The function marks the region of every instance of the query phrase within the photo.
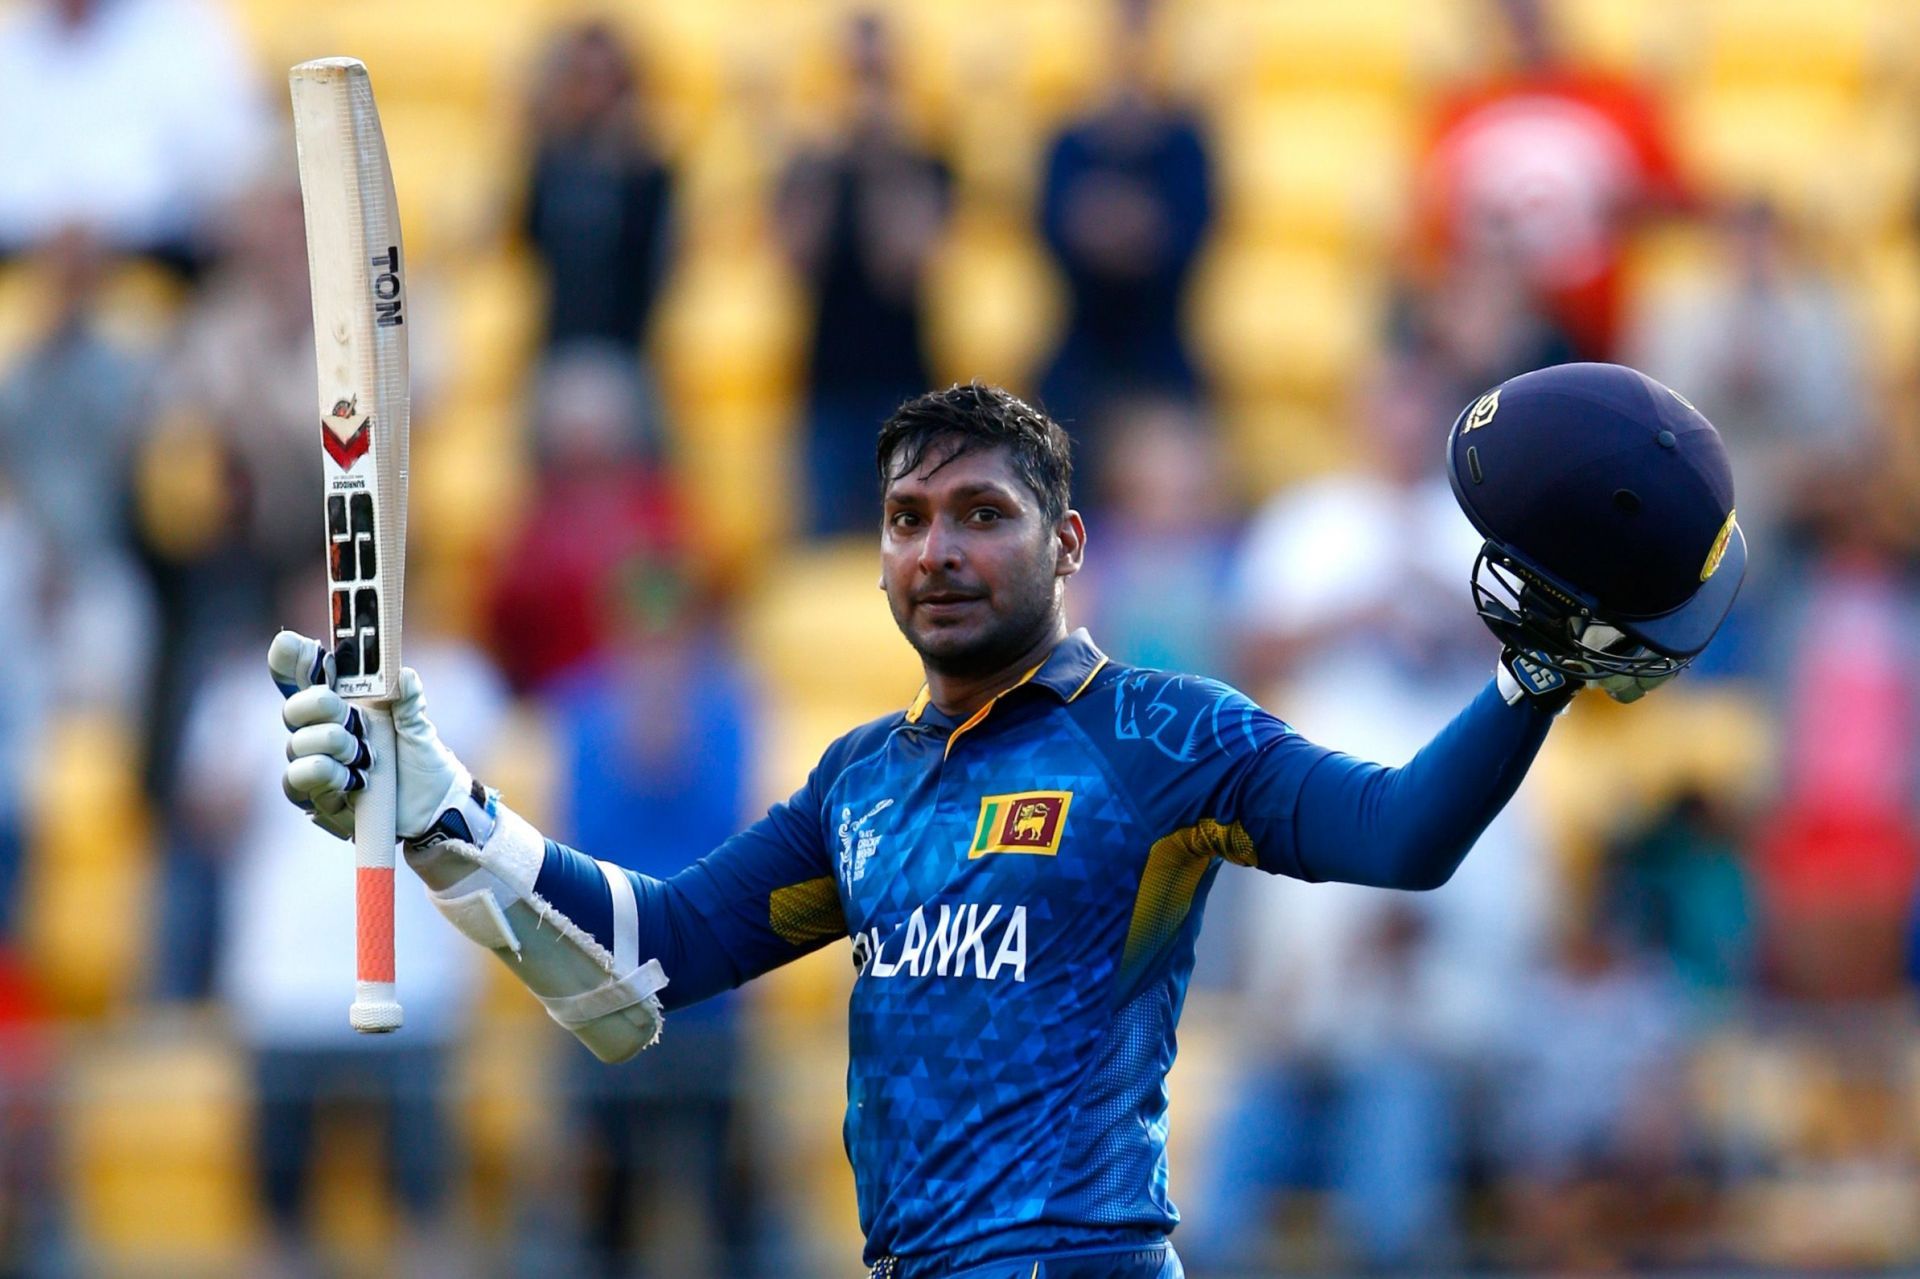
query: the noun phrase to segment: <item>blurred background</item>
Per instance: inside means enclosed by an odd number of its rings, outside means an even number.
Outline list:
[[[454,748],[550,834],[654,874],[675,871],[794,787],[833,735],[911,699],[919,673],[875,593],[874,429],[903,396],[976,375],[1038,398],[1073,431],[1092,547],[1071,611],[1116,658],[1226,676],[1319,741],[1402,760],[1484,681],[1494,653],[1466,598],[1474,540],[1440,478],[1441,438],[1462,404],[1499,378],[1562,359],[1621,359],[1674,384],[1718,424],[1732,452],[1753,567],[1728,628],[1686,678],[1633,709],[1580,698],[1515,802],[1445,891],[1417,897],[1234,875],[1214,899],[1173,1078],[1176,1241],[1197,1277],[1325,1272],[1905,1270],[1920,1267],[1920,1064],[1913,927],[1920,844],[1920,11],[1904,0],[761,0],[449,1],[12,0],[0,13],[0,1027],[0,1273],[853,1275],[860,1244],[840,1135],[849,962],[843,945],[676,1019],[660,1049],[604,1069],[407,892],[398,959],[409,1027],[388,1041],[351,1035],[349,861],[281,801],[276,698],[261,661],[274,628],[324,626],[309,300],[284,75],[294,61],[343,52],[368,62],[384,115],[412,263],[415,380],[408,646]]]

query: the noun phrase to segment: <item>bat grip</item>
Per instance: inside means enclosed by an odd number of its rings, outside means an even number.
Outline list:
[[[356,992],[350,1012],[350,1025],[360,1033],[384,1033],[400,1029],[403,1013],[396,994],[394,952],[394,880],[396,859],[397,779],[395,730],[388,705],[360,702],[355,704],[362,718],[371,757],[364,788],[355,799],[357,975]]]

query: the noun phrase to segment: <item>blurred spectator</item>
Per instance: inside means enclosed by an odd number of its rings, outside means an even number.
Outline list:
[[[149,783],[163,796],[170,784],[177,725],[193,695],[199,655],[218,650],[237,629],[266,632],[277,575],[313,563],[319,548],[315,428],[299,429],[316,418],[314,352],[303,217],[297,180],[290,165],[281,165],[227,208],[221,226],[222,255],[184,316],[154,399],[156,413],[143,442],[137,499],[143,552],[162,604],[158,677],[151,687]]]
[[[1044,234],[1066,277],[1070,309],[1063,343],[1041,385],[1046,409],[1073,432],[1089,459],[1096,460],[1101,444],[1086,433],[1110,398],[1146,392],[1190,398],[1197,382],[1181,332],[1181,302],[1213,211],[1208,151],[1199,121],[1160,99],[1151,77],[1151,0],[1119,0],[1120,42],[1105,99],[1091,114],[1073,123],[1052,142],[1046,162],[1041,215]]]
[[[534,689],[605,656],[637,577],[678,548],[682,533],[678,497],[659,459],[660,443],[647,412],[638,366],[627,352],[597,343],[554,352],[542,374],[536,397],[535,443],[538,460],[538,486],[522,526],[500,563],[490,606],[492,644],[516,690]]]
[[[615,344],[638,357],[669,265],[672,179],[643,122],[634,65],[614,28],[595,22],[563,31],[549,49],[533,99],[534,160],[526,208],[526,233],[547,271],[546,337],[549,345],[594,338]]]
[[[137,711],[153,641],[154,602],[130,552],[127,496],[132,449],[145,420],[152,370],[148,361],[104,336],[96,309],[107,262],[99,241],[71,226],[37,249],[53,311],[43,332],[0,384],[0,466],[44,556],[31,590],[53,643],[50,665],[37,675],[56,699],[108,706],[129,714]]]
[[[1663,957],[1696,1002],[1710,1012],[1725,1012],[1727,1003],[1747,989],[1755,975],[1756,920],[1738,826],[1724,799],[1688,788],[1644,825],[1618,842],[1610,857],[1605,892],[1607,915],[1620,921],[1625,936],[1645,952]]]
[[[89,226],[116,251],[149,254],[192,268],[205,254],[203,220],[227,196],[239,190],[266,152],[275,131],[248,51],[242,47],[225,8],[195,0],[27,0],[0,21],[0,156],[0,254],[16,253],[75,223]]]
[[[1297,688],[1341,687],[1352,665],[1370,676],[1384,667],[1458,680],[1491,672],[1493,644],[1467,602],[1467,576],[1481,542],[1454,500],[1441,468],[1444,436],[1456,411],[1454,388],[1428,361],[1393,355],[1367,377],[1354,417],[1365,433],[1356,454],[1358,468],[1279,493],[1253,518],[1236,570],[1235,603],[1243,635],[1242,672],[1257,694],[1271,693],[1281,675]]]
[[[568,839],[635,871],[667,878],[735,834],[747,816],[748,784],[754,773],[753,702],[747,675],[716,618],[708,613],[674,559],[665,556],[625,572],[618,630],[608,647],[548,686],[560,754],[555,814]],[[568,1042],[566,1078],[577,1141],[588,1176],[581,1209],[590,1274],[631,1274],[642,1254],[701,1247],[705,1273],[749,1277],[759,1213],[738,1097],[743,1056],[739,995],[730,993],[678,1011],[658,1045],[631,1063],[608,1067]],[[697,1225],[676,1211],[690,1199],[701,1215]],[[647,1226],[671,1220],[670,1233]]]
[[[1182,1239],[1197,1266],[1258,1268],[1267,1245],[1262,1201],[1269,1188],[1327,1191],[1337,1256],[1356,1267],[1437,1267],[1455,1260],[1460,1243],[1459,1177],[1470,1147],[1467,1105],[1475,1067],[1492,1048],[1546,923],[1550,886],[1524,789],[1440,893],[1409,895],[1251,877],[1222,911],[1239,934],[1245,989],[1235,1032],[1243,1078],[1206,1201]],[[1359,418],[1372,429],[1365,473],[1332,477],[1280,495],[1257,517],[1236,570],[1234,610],[1249,634],[1250,673],[1266,704],[1314,740],[1375,760],[1403,762],[1490,679],[1494,648],[1465,601],[1467,572],[1478,543],[1437,470],[1447,419],[1430,369],[1397,361],[1376,375]]]
[[[314,427],[316,374],[301,197],[291,164],[276,166],[224,210],[219,228],[221,254],[193,298],[162,370],[137,464],[135,494],[140,548],[160,605],[154,679],[146,681],[147,783],[161,805],[163,930],[174,942],[161,950],[152,993],[159,998],[197,1000],[212,993],[220,865],[176,793],[179,730],[210,667],[207,658],[237,643],[235,636],[271,634],[275,580],[291,571],[310,571],[320,555]],[[309,609],[324,598],[324,585],[315,581]]]
[[[52,1024],[22,962],[0,936],[0,1273],[31,1275],[62,1273],[73,1269],[73,1258],[66,1252],[66,1221],[59,1195],[63,1182],[59,1165],[61,1142],[57,1129],[59,1066]]]
[[[357,1036],[345,1023],[355,956],[355,894],[351,847],[314,827],[279,794],[284,734],[278,723],[279,694],[263,673],[258,634],[248,633],[223,645],[224,658],[197,697],[184,727],[180,793],[183,819],[220,860],[226,877],[224,917],[219,926],[218,986],[236,1036],[252,1055],[258,1093],[257,1160],[261,1192],[281,1259],[296,1265],[309,1247],[302,1221],[317,1130],[347,1110],[384,1116],[388,1180],[407,1231],[399,1270],[458,1264],[447,1217],[455,1154],[443,1111],[450,1089],[451,1049],[468,1027],[478,991],[480,952],[441,921],[416,882],[402,883],[396,893],[396,969],[403,974],[406,1029],[401,1036]],[[432,690],[435,724],[453,747],[483,767],[506,706],[499,677],[477,651],[433,635],[430,617],[409,616],[407,660]],[[325,594],[318,581],[299,574],[287,582],[288,602],[320,607]]]
[[[39,337],[0,385],[0,462],[34,519],[64,560],[81,563],[93,555],[123,551],[128,539],[126,489],[131,451],[142,424],[151,369],[148,363],[103,333],[96,314],[102,285],[112,266],[100,241],[80,226],[67,226],[32,251],[45,276],[45,291],[52,310]]]
[[[30,790],[54,698],[43,673],[52,668],[55,651],[40,601],[47,595],[49,567],[44,542],[10,487],[0,483],[0,597],[22,604],[0,612],[0,648],[8,657],[0,666],[0,967],[4,966],[19,929],[30,818]]]
[[[1074,580],[1073,611],[1116,659],[1142,666],[1226,677],[1234,660],[1228,630],[1219,623],[1235,540],[1224,498],[1226,487],[1224,463],[1216,436],[1187,403],[1150,397],[1113,406],[1114,425],[1102,431],[1112,442],[1094,491],[1081,501],[1100,551]]]
[[[1786,591],[1775,631],[1781,657],[1772,682],[1778,694],[1784,756],[1773,805],[1760,821],[1756,868],[1765,914],[1769,976],[1788,994],[1827,1001],[1889,997],[1900,983],[1907,912],[1920,862],[1920,823],[1916,819],[1916,785],[1920,772],[1920,597],[1873,514],[1870,485],[1859,474],[1817,531],[1818,549]]]
[[[781,231],[787,251],[814,295],[815,313],[809,369],[807,477],[811,506],[809,529],[818,536],[865,530],[874,525],[874,442],[881,422],[903,401],[930,386],[922,308],[928,265],[948,216],[949,174],[944,164],[921,148],[906,132],[898,99],[896,53],[886,22],[876,13],[863,13],[849,26],[847,56],[854,92],[851,118],[832,147],[800,155],[784,175],[779,196]]]
[[[1526,1262],[1563,1271],[1609,1269],[1650,1258],[1686,1197],[1680,1185],[1694,1150],[1685,1113],[1686,1050],[1682,998],[1660,962],[1634,950],[1604,924],[1591,918],[1575,918],[1563,938],[1554,965],[1524,980],[1511,1018],[1495,1104],[1503,1130],[1501,1164],[1508,1174],[1506,1210]]]
[[[1544,309],[1527,284],[1521,267],[1510,254],[1495,249],[1483,252],[1463,251],[1446,264],[1439,283],[1424,288],[1414,281],[1403,282],[1389,343],[1426,359],[1445,386],[1438,394],[1442,402],[1462,409],[1489,388],[1518,374],[1577,359],[1571,339]]]
[[[1443,261],[1459,254],[1514,256],[1532,290],[1545,301],[1583,359],[1612,359],[1621,303],[1620,269],[1626,234],[1637,216],[1684,200],[1682,183],[1656,100],[1646,87],[1569,63],[1554,42],[1548,11],[1540,0],[1498,0],[1512,44],[1514,66],[1456,93],[1440,105],[1418,179],[1416,216],[1426,247]]]
[[[1757,552],[1750,562],[1749,577],[1775,570],[1788,550],[1786,530],[1833,479],[1833,467],[1859,459],[1872,421],[1865,400],[1864,336],[1839,287],[1799,251],[1771,205],[1751,202],[1724,218],[1718,259],[1711,275],[1648,297],[1624,338],[1625,360],[1683,392],[1709,416],[1727,440],[1742,528]]]

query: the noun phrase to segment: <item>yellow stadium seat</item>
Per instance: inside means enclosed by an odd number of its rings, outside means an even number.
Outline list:
[[[782,396],[732,394],[688,405],[670,415],[674,461],[682,490],[695,498],[689,503],[690,547],[702,571],[715,581],[752,580],[766,569],[769,550],[784,543],[793,527],[795,478],[799,470],[795,447],[796,407]]]
[[[97,1015],[128,1001],[141,978],[153,911],[148,815],[139,782],[135,725],[105,710],[75,711],[56,717],[39,743],[30,791],[31,831],[27,853],[22,950],[55,1009],[70,1015]]]
[[[1421,0],[1341,0],[1337,3],[1294,2],[1247,4],[1240,0],[1201,0],[1173,38],[1177,49],[1185,42],[1188,51],[1174,55],[1189,64],[1198,50],[1211,48],[1219,69],[1213,80],[1223,91],[1240,92],[1254,84],[1268,91],[1295,91],[1310,85],[1407,93],[1455,61],[1461,42],[1471,40],[1471,12],[1456,4]],[[1190,69],[1179,77],[1188,84],[1195,79]]]
[[[1691,7],[1701,71],[1711,80],[1727,84],[1753,82],[1820,84],[1843,90],[1858,90],[1874,57],[1874,47],[1884,13],[1877,0],[1697,0]]]
[[[1278,492],[1315,476],[1356,466],[1351,440],[1353,433],[1339,403],[1245,396],[1222,398],[1216,409],[1230,463],[1228,470],[1235,489],[1234,498],[1253,505]]]
[[[1693,25],[1688,7],[1668,0],[1554,0],[1549,9],[1554,33],[1571,55],[1583,63],[1629,74],[1664,71],[1685,58]]]
[[[258,1232],[252,1199],[249,1086],[242,1058],[202,1018],[179,1025],[145,1021],[128,1033],[82,1038],[72,1054],[65,1108],[71,1210],[79,1243],[101,1273],[233,1273],[250,1252]]]
[[[1870,358],[1887,385],[1905,386],[1920,369],[1920,246],[1911,235],[1904,234],[1877,240],[1864,246],[1848,272],[1858,304],[1863,331],[1871,342]]]
[[[539,265],[530,253],[500,250],[460,264],[449,264],[451,277],[441,309],[449,326],[449,354],[454,364],[450,378],[456,395],[486,399],[517,395],[539,355],[547,287]]]
[[[519,136],[501,122],[459,106],[408,102],[381,110],[408,251],[416,263],[452,257],[497,243],[504,221],[517,196],[524,169]]]
[[[1347,386],[1380,332],[1385,295],[1376,268],[1338,255],[1275,247],[1231,239],[1216,243],[1205,257],[1189,299],[1189,327],[1205,364],[1227,394],[1278,394],[1332,396]]]
[[[929,341],[937,382],[960,381],[977,377],[1012,387],[1032,387],[1039,366],[1055,345],[1064,302],[1062,284],[1049,256],[1028,225],[976,207],[958,216],[931,268],[927,294]]]
[[[1725,89],[1702,83],[1681,97],[1674,117],[1687,170],[1697,175],[1710,192],[1727,198],[1761,193],[1794,215],[1815,221],[1840,220],[1862,200],[1854,147],[1865,117],[1853,95],[1828,88],[1774,87]]]
[[[1752,801],[1768,775],[1776,745],[1775,727],[1765,708],[1749,695],[1719,687],[1689,691],[1677,684],[1675,690],[1627,709],[1594,695],[1578,699],[1540,754],[1528,782],[1569,871],[1577,880],[1595,870],[1607,836],[1635,813],[1650,812],[1689,786],[1739,802]]]
[[[686,245],[662,303],[655,348],[665,390],[679,412],[709,400],[782,398],[790,393],[798,373],[804,322],[802,289],[781,254],[766,237],[745,226],[739,234],[706,242],[695,240]]]
[[[804,778],[829,740],[856,724],[908,704],[922,681],[917,661],[896,630],[878,586],[879,571],[878,534],[871,538],[853,538],[837,544],[793,552],[765,568],[758,590],[748,602],[741,624],[742,647],[762,678],[768,703],[793,732],[767,734],[769,777],[788,779],[787,793]]]
[[[1241,235],[1341,247],[1375,248],[1390,239],[1404,214],[1415,126],[1404,100],[1382,93],[1315,92],[1260,97],[1223,111],[1218,132],[1220,170],[1227,222]]]

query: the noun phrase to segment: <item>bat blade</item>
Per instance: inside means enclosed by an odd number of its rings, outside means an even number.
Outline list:
[[[401,661],[409,403],[409,367],[405,262],[390,164],[366,66],[354,58],[326,58],[299,64],[289,75],[307,238],[314,320],[331,636],[338,693],[355,700],[366,723],[372,756],[367,788],[356,797],[358,972],[350,1022],[361,1031],[397,1030],[402,1018],[394,987],[392,903],[396,809],[393,730],[387,707],[396,693]]]

